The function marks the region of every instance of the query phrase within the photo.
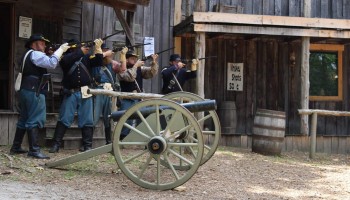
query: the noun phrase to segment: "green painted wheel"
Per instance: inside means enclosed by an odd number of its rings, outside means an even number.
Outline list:
[[[219,119],[217,114],[216,111],[210,111],[208,112],[202,112],[198,114],[195,114],[202,129],[202,131],[204,142],[204,152],[203,157],[201,163],[201,165],[208,161],[214,154],[218,146],[221,135],[221,128]],[[179,103],[185,103],[198,101],[202,101],[205,100],[201,97],[195,94],[187,92],[179,91],[181,92],[176,92],[165,95],[163,98],[168,99],[170,99]],[[186,139],[189,140],[190,138]]]
[[[145,188],[159,190],[168,190],[182,185],[192,177],[200,165],[204,150],[204,145],[201,130],[196,118],[185,108],[173,101],[165,99],[151,99],[139,102],[127,110],[117,123],[114,133],[113,146],[113,153],[118,165],[123,173],[132,181],[138,185]],[[196,135],[196,140],[177,142],[178,139],[183,137],[189,134]],[[120,142],[119,138],[123,127],[129,130],[129,135]],[[189,167],[185,170],[180,170],[173,166],[181,165],[181,163],[186,163]],[[183,149],[185,147],[190,149],[190,153],[179,153],[179,149]],[[139,122],[132,124],[130,121],[137,119]]]

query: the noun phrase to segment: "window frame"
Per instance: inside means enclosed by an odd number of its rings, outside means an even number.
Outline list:
[[[309,96],[309,100],[312,101],[342,101],[343,99],[343,57],[344,45],[334,44],[310,44],[310,55],[312,51],[325,52],[336,52],[338,57],[338,95],[336,96]],[[309,76],[311,75],[310,73]]]

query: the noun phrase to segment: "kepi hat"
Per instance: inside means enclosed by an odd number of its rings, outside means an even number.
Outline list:
[[[175,61],[181,61],[180,55],[178,54],[172,54],[170,57],[169,61],[172,61],[170,62]]]

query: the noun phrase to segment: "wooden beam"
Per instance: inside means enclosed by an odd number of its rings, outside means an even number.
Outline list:
[[[131,3],[123,2],[119,0],[83,0],[83,1],[95,3],[103,5],[113,7],[111,8],[116,8],[129,11],[132,12],[136,12],[137,6],[136,4]]]
[[[313,37],[336,38],[342,38],[346,39],[350,38],[350,30],[329,30],[311,29],[297,28],[293,28],[269,27],[247,26],[234,25],[230,25],[208,24],[194,24],[194,32],[214,32],[229,33],[250,34],[269,35],[292,36],[302,36]]]
[[[339,19],[317,18],[297,17],[279,16],[261,15],[239,14],[226,13],[204,12],[193,12],[193,22],[198,23],[209,23],[232,24],[258,25],[267,26],[279,26],[294,27],[317,28],[323,28],[341,30],[350,30],[350,20],[344,19]]]
[[[119,1],[118,3],[124,2],[125,3],[135,4],[144,6],[148,6],[150,2],[150,0],[116,0]]]
[[[174,25],[176,25],[180,23],[182,18],[181,6],[182,4],[181,5],[181,0],[175,0],[174,13]]]
[[[135,41],[133,37],[132,31],[127,23],[121,10],[117,8],[114,8],[116,15],[120,22],[123,28],[125,33],[131,44],[131,45],[135,45]]]

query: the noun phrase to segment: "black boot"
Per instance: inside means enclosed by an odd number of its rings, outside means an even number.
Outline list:
[[[40,148],[38,144],[39,128],[35,127],[37,128],[29,129],[27,129],[28,137],[29,147],[29,151],[27,155],[30,157],[33,157],[39,159],[50,159],[50,157],[49,157],[44,154],[40,152]]]
[[[84,150],[85,151],[91,150],[92,148],[93,131],[93,127],[83,127],[82,130],[82,138]]]
[[[55,131],[53,139],[54,143],[50,150],[49,149],[49,153],[56,153],[58,152],[62,142],[62,140],[64,136],[65,132],[67,128],[62,122],[58,121],[56,125]]]
[[[112,143],[111,136],[111,127],[109,126],[110,127],[106,127],[105,130],[105,134],[106,144],[111,144]]]
[[[26,131],[25,129],[21,129],[17,127],[16,130],[16,131],[12,147],[11,146],[10,152],[11,156],[13,154],[22,154],[27,152],[29,152],[21,148],[21,145]]]

